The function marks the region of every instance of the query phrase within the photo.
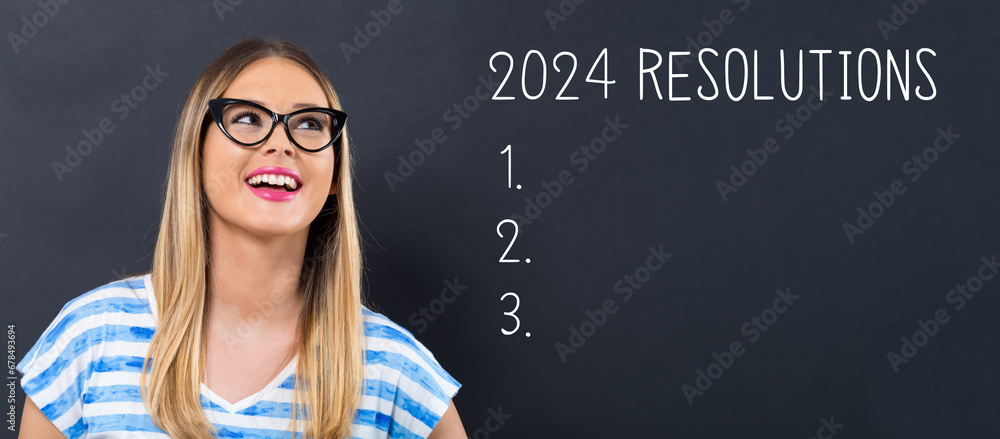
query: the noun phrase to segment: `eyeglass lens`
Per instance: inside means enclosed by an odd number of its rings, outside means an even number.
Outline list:
[[[259,109],[248,105],[233,103],[225,107],[223,111],[223,127],[232,137],[241,142],[251,144],[261,141],[269,133],[274,122],[271,115]],[[288,129],[294,141],[306,149],[318,149],[330,143],[333,134],[336,130],[336,120],[329,114],[321,112],[312,111],[298,114],[291,117],[288,123]]]

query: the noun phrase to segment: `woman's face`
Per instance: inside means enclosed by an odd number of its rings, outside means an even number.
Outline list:
[[[307,152],[292,144],[283,126],[278,124],[265,142],[254,147],[243,147],[230,140],[213,121],[205,135],[203,147],[203,175],[212,223],[221,222],[223,227],[242,229],[259,236],[281,236],[303,231],[316,218],[328,195],[337,193],[332,180],[336,163],[332,146],[318,152]],[[221,97],[257,101],[267,108],[280,114],[285,114],[304,107],[329,107],[326,96],[318,83],[306,70],[289,60],[271,57],[256,61],[240,73]],[[255,188],[247,181],[260,171],[277,176],[288,174],[295,176],[297,188],[292,192],[263,185]]]

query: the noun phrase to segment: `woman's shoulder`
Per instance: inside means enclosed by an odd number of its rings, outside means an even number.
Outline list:
[[[384,314],[373,309],[367,305],[362,305],[363,321],[365,325],[366,338],[372,336],[371,332],[380,326],[384,326],[404,333],[411,337],[413,336],[409,331],[394,321]]]
[[[366,364],[389,368],[408,378],[427,384],[428,390],[446,401],[455,394],[461,385],[443,367],[431,351],[408,330],[385,315],[367,307],[363,307],[366,350]]]
[[[85,314],[89,315],[100,314],[104,311],[113,311],[117,310],[149,313],[149,298],[151,297],[150,274],[146,273],[132,276],[106,283],[89,290],[69,300],[60,311],[59,316]],[[137,306],[144,309],[132,310]]]
[[[457,393],[462,385],[445,370],[435,357],[412,333],[383,314],[363,307],[366,350],[365,360],[366,374],[366,390],[360,412],[372,415],[379,412],[387,416],[381,419],[390,419],[394,430],[407,432],[414,437],[427,437],[448,408],[451,400]],[[390,401],[388,412],[384,401]],[[387,421],[375,421],[377,416],[370,421],[380,423]]]
[[[136,313],[150,313],[150,300],[152,296],[150,272],[127,277],[100,285],[77,296],[67,302],[59,314],[84,313],[95,313],[121,311]]]
[[[367,306],[362,306],[365,337],[368,350],[389,351],[400,353],[405,353],[409,352],[427,355],[433,357],[430,351],[407,329],[380,312],[375,311]]]
[[[138,374],[147,345],[155,328],[150,307],[149,274],[130,277],[107,283],[92,289],[66,302],[39,338],[16,367],[22,373],[21,382],[22,388],[54,425],[69,436],[79,432],[87,389],[108,382],[122,383],[121,376]]]
[[[48,353],[57,353],[61,355],[74,355],[82,352],[65,352],[68,347],[75,347],[74,351],[80,351],[85,347],[91,350],[101,344],[117,341],[130,340],[147,335],[154,325],[150,303],[151,294],[148,273],[129,277],[103,284],[79,295],[66,302],[32,348],[25,356],[18,368],[30,368],[38,359]],[[149,327],[149,332],[136,328]],[[117,330],[118,325],[122,327],[122,331]]]

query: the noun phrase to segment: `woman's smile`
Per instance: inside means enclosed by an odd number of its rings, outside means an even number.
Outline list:
[[[271,201],[282,202],[290,201],[295,198],[302,186],[302,181],[298,174],[292,169],[270,166],[265,166],[252,171],[245,180],[245,183],[253,194],[265,200]]]

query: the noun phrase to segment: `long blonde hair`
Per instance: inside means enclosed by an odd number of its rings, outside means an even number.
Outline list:
[[[240,72],[257,60],[275,56],[295,62],[311,74],[323,89],[332,108],[342,109],[337,94],[319,66],[295,43],[279,39],[268,41],[255,37],[240,41],[220,55],[198,78],[187,98],[175,130],[158,237],[152,263],[152,283],[157,305],[157,326],[146,355],[140,380],[142,398],[156,425],[174,438],[210,437],[216,431],[201,410],[200,395],[204,361],[209,253],[206,187],[201,158],[203,137],[212,120],[207,111],[208,100],[220,97]],[[364,377],[364,335],[362,323],[361,256],[359,229],[352,193],[352,154],[346,126],[337,143],[339,154],[333,180],[338,184],[337,196],[330,196],[311,226],[298,287],[305,302],[299,319],[295,394],[289,429],[294,429],[298,418],[303,417],[305,438],[339,438],[348,436],[360,400]]]

